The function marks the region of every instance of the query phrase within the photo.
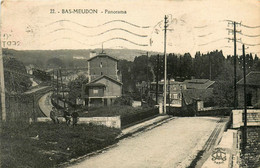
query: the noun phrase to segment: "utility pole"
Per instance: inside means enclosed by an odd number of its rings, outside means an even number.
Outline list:
[[[166,100],[167,90],[166,86],[167,74],[167,62],[166,47],[166,40],[167,26],[168,28],[167,24],[168,22],[167,18],[168,19],[166,15],[165,14],[164,21],[164,61],[165,59],[164,64],[164,111],[163,111],[165,115],[166,113]]]
[[[158,104],[158,87],[159,81],[158,83],[159,77],[159,71],[160,61],[160,57],[158,53],[157,58],[157,68],[156,81],[156,104]]]
[[[212,76],[211,63],[211,55],[209,55],[209,71],[210,75],[209,73],[209,78],[211,81]]]
[[[148,86],[149,80],[148,75],[148,71],[149,65],[148,67],[149,61],[148,52],[146,53],[147,55],[147,61],[146,59],[147,63],[146,76],[147,80],[146,78],[147,81],[146,84],[147,82],[147,86],[146,91],[147,93],[146,100],[148,104],[148,96],[149,90],[148,92],[149,88],[149,84]]]
[[[237,83],[236,74],[236,59],[237,61],[236,54],[236,24],[237,24],[234,20],[233,24],[234,30],[234,34],[233,32],[234,36],[234,109],[238,108],[237,107],[237,88],[236,81]]]
[[[1,30],[0,32],[0,80],[1,86],[0,90],[1,94],[1,105],[2,117],[2,121],[4,121],[5,123],[6,119],[6,110],[5,95],[5,90],[4,75],[3,59],[2,50],[2,48],[1,43],[2,45],[1,38]],[[0,30],[1,28],[1,19],[0,21]]]
[[[57,95],[57,99],[56,97],[57,104],[59,104],[58,95],[59,97],[59,83],[58,76],[59,78],[58,68],[56,71],[57,81],[56,79],[57,92],[56,90]]]
[[[243,148],[245,149],[247,142],[247,102],[246,87],[246,64],[245,49],[244,44],[242,45],[243,55],[243,68],[244,84],[244,123],[243,138]]]
[[[64,93],[64,89],[63,85],[62,76],[61,67],[59,70],[60,76],[61,80],[60,78],[61,82],[61,88],[62,94],[63,104],[64,110],[65,108],[65,101],[64,97],[65,99]]]

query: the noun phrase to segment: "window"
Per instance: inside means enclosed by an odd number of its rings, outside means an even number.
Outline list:
[[[100,68],[102,68],[102,62],[100,62]]]
[[[103,75],[103,72],[101,72],[101,75]]]
[[[173,94],[173,99],[178,99],[178,94]]]
[[[98,90],[96,89],[94,89],[93,92],[94,94],[98,94]]]

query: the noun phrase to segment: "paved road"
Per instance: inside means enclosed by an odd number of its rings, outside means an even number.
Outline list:
[[[196,156],[199,150],[203,149],[205,144],[218,124],[219,118],[207,117],[193,117],[191,118],[187,117],[185,118],[176,118],[160,126],[146,132],[141,133],[136,136],[121,140],[116,147],[114,147],[98,155],[88,158],[81,162],[69,167],[82,168],[166,168],[187,167]]]

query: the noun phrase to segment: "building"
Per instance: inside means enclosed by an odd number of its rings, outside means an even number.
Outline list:
[[[115,99],[122,96],[122,85],[123,85],[121,81],[122,78],[120,73],[118,69],[118,59],[115,58],[108,55],[104,53],[100,53],[99,55],[92,56],[88,61],[88,71],[89,83],[85,85],[83,85],[82,90],[82,97],[85,101],[85,105],[90,106],[105,105],[111,105],[113,104]]]
[[[186,90],[186,84],[182,82],[179,82],[172,80],[166,82],[167,88],[167,94],[166,92],[167,98],[167,103],[168,105],[170,101],[170,106],[175,107],[181,107],[183,106],[182,101],[183,103],[183,93],[182,95],[183,90]],[[159,81],[158,84],[158,103],[163,103],[163,97],[164,85],[164,81]],[[152,82],[150,86],[150,92],[151,96],[154,101],[156,100],[156,82]]]
[[[190,80],[185,80],[184,82],[186,85],[188,90],[189,89],[205,89],[203,90],[207,89],[212,88],[214,83],[216,82],[214,81],[212,81],[208,79],[192,79]]]
[[[90,82],[95,79],[100,77],[104,75],[109,76],[109,77],[115,79],[113,80],[121,81],[121,75],[118,69],[118,59],[115,58],[108,55],[104,53],[100,53],[99,55],[93,56],[88,60],[88,75]]]
[[[205,108],[204,107],[204,103],[208,101],[213,95],[213,88],[215,81],[212,81],[208,79],[193,79],[189,80],[185,80],[184,83],[186,84],[187,88],[187,90],[183,91],[184,102],[186,105],[190,105],[195,103],[196,101],[197,106],[200,106],[196,108],[199,109]],[[208,105],[206,104],[205,104],[206,106]]]
[[[246,90],[247,106],[252,106],[255,108],[259,108],[260,106],[260,71],[252,71],[246,75]],[[237,82],[238,102],[238,107],[244,107],[244,78],[243,78]]]

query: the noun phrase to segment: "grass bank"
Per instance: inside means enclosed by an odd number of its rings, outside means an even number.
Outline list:
[[[102,126],[86,125],[82,124],[75,127],[69,127],[65,124],[53,125],[55,124],[51,123],[34,123],[30,125],[16,124],[1,125],[1,155],[1,167],[9,168],[20,167],[46,168],[55,167],[55,165],[68,161],[73,158],[76,158],[103,148],[112,144],[116,143],[115,138],[120,134],[120,130]]]

